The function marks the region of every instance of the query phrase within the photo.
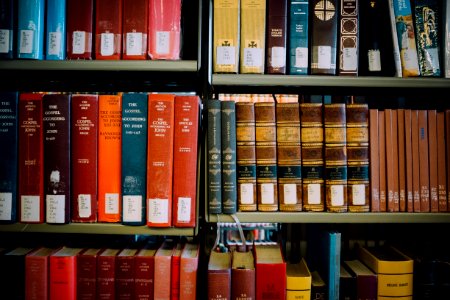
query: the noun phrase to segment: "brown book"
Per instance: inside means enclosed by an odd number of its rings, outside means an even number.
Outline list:
[[[116,257],[120,250],[121,249],[105,249],[98,255],[97,260],[97,299],[102,300],[115,299],[115,295],[116,265]]]
[[[438,189],[438,152],[437,129],[437,114],[436,110],[428,110],[428,138],[429,168],[429,176],[430,208],[430,212],[439,212]]]
[[[438,164],[438,194],[439,212],[443,212],[447,211],[447,188],[448,188],[446,180],[446,168],[447,164],[446,159],[446,148],[445,125],[445,112],[437,112],[437,144],[438,142],[437,148],[438,154],[437,158]]]
[[[359,43],[358,4],[358,0],[340,0],[339,19],[340,19],[339,26],[339,31],[340,35],[339,42],[339,75],[358,76],[358,59]]]
[[[93,299],[91,300],[97,299],[97,259],[98,255],[101,251],[101,249],[91,248],[84,250],[78,254],[77,259],[77,295],[78,299]]]
[[[276,108],[277,147],[277,162],[279,206],[280,211],[302,211],[302,189],[301,170],[300,119],[299,103],[277,103]]]
[[[445,113],[445,123],[446,151],[446,155],[447,159],[446,163],[447,187],[447,211],[450,211],[450,110],[446,110]]]
[[[410,212],[414,212],[414,206],[413,175],[413,169],[412,146],[412,125],[411,121],[412,115],[410,109],[406,109],[404,114],[406,115],[404,119],[405,123],[404,129],[405,127],[405,154],[406,176],[406,211]]]
[[[420,212],[430,212],[430,186],[429,175],[430,177],[429,168],[429,158],[428,143],[429,139],[428,135],[428,131],[427,110],[419,110],[418,115],[419,143],[418,141],[419,149],[419,168],[420,198]]]
[[[135,276],[134,280],[135,288],[135,299],[153,299],[154,293],[154,255],[156,252],[156,246],[150,245],[139,250],[134,257],[135,261]]]
[[[288,5],[287,0],[267,0],[267,13],[266,36],[267,41],[266,44],[266,73],[271,74],[286,74],[286,68],[287,28],[287,11]]]
[[[380,110],[378,115],[379,119],[378,125],[379,127],[379,135],[378,133],[379,141],[379,177],[380,181],[379,192],[379,212],[386,212],[387,207],[386,204],[387,200],[386,171],[386,140],[385,117],[385,112]]]
[[[387,212],[394,212],[395,210],[394,205],[395,207],[394,200],[395,183],[394,176],[394,163],[398,160],[394,158],[394,148],[393,143],[394,145],[393,132],[393,113],[392,109],[385,109],[385,127],[386,145],[385,143],[386,149],[386,168],[387,204]]]
[[[154,299],[170,299],[171,295],[171,273],[172,255],[176,246],[174,242],[170,240],[165,240],[161,246],[160,246],[155,255],[155,262],[154,285]]]
[[[116,259],[116,299],[135,299],[135,272],[136,274],[135,265],[135,255],[138,250],[131,248],[125,248],[118,253]]]
[[[230,252],[221,252],[211,251],[209,259],[207,272],[208,300],[216,300],[220,299],[227,300],[231,299],[231,267],[232,257]]]
[[[419,127],[418,114],[418,110],[412,110],[411,113],[412,147],[412,156],[413,166],[412,170],[413,178],[413,212],[420,212],[420,183],[419,152]]]
[[[232,256],[231,283],[231,300],[248,299],[255,299],[255,281],[256,283],[255,272],[254,257],[252,251],[244,252],[233,251]]]
[[[380,212],[380,170],[379,137],[379,124],[378,109],[370,109],[369,125],[370,131],[370,200],[371,212]]]
[[[399,161],[398,155],[399,151],[398,150],[398,115],[397,110],[392,110],[392,138],[393,144],[392,142],[393,150],[393,157],[394,161],[393,165],[394,185],[394,204],[393,211],[398,213],[399,209],[399,166],[398,159]]]
[[[400,108],[397,112],[398,136],[398,157],[399,165],[398,163],[399,177],[398,175],[399,181],[399,211],[404,212],[406,211],[406,170],[405,151],[406,153],[405,146],[405,110]]]

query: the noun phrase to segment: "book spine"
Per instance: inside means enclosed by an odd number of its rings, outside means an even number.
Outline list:
[[[133,254],[131,255],[122,256],[118,255],[116,259],[116,299],[135,299],[135,258]]]
[[[213,69],[214,73],[238,73],[239,59],[240,31],[240,0],[219,0],[214,2],[214,24]]]
[[[197,279],[199,259],[199,250],[198,245],[194,245],[196,253],[189,257],[182,254],[180,264],[180,299],[185,300],[195,300],[197,296]],[[187,244],[184,249],[183,252],[190,246]],[[191,248],[190,251],[194,251]]]
[[[386,146],[386,173],[387,178],[386,182],[387,186],[387,212],[393,212],[397,211],[396,209],[399,205],[398,180],[398,155],[395,155],[398,153],[397,146],[397,110],[387,109],[385,111]]]
[[[418,110],[418,119],[419,133],[418,131],[419,139],[419,168],[420,198],[420,212],[430,212],[430,182],[429,173],[430,169],[428,143],[429,143],[428,126],[428,116],[426,110]]]
[[[49,268],[49,256],[34,256],[27,255],[25,258],[25,270],[24,268],[25,276],[25,300],[40,299],[49,299],[48,290],[49,284],[48,280]]]
[[[291,0],[289,11],[290,11],[289,28],[290,28],[288,41],[289,49],[289,74],[294,75],[307,75],[309,71],[308,45],[309,41],[309,29],[308,25],[309,21],[309,6],[308,1],[303,1]]]
[[[448,188],[446,180],[446,168],[447,164],[446,151],[445,123],[445,112],[437,112],[437,139],[438,147],[437,145],[438,177],[438,203],[439,211],[443,212],[447,211],[447,190]]]
[[[428,171],[429,177],[430,211],[433,212],[439,212],[438,187],[438,156],[437,123],[437,114],[436,110],[427,110],[428,118],[428,141],[429,167]]]
[[[380,165],[379,142],[379,128],[378,124],[379,118],[377,109],[370,109],[369,114],[370,115],[369,119],[370,125],[369,124],[370,132],[370,165],[370,204],[371,212],[380,212]]]
[[[175,96],[172,94],[149,94],[148,99],[148,134],[147,169],[147,225],[153,227],[168,227],[172,225],[172,212],[173,170],[173,156],[174,134],[174,102]]]
[[[394,10],[394,0],[388,0],[389,7],[389,11],[391,30],[392,41],[393,47],[393,51],[395,67],[395,77],[402,77],[402,64],[400,56],[399,42],[397,38],[397,31],[395,15]]]
[[[121,163],[122,127],[121,123],[122,99],[121,95],[99,95],[98,140],[98,222],[119,222],[122,213],[121,200]]]
[[[46,223],[56,223],[60,224],[69,223],[70,219],[71,179],[70,156],[70,127],[71,123],[70,114],[70,95],[58,94],[46,94],[43,98],[43,106],[44,154],[44,185],[46,213]]]
[[[50,0],[47,1],[46,30],[46,53],[45,60],[64,60],[66,55],[66,1]]]
[[[387,177],[386,168],[386,139],[385,116],[385,112],[380,110],[378,116],[380,121],[378,122],[379,130],[379,174],[380,181],[379,202],[379,212],[386,212],[387,208],[387,188],[386,181]]]
[[[171,272],[170,279],[170,299],[173,300],[179,300],[180,298],[180,255],[172,255],[171,263],[171,267],[170,274]]]
[[[222,170],[221,159],[222,155],[221,138],[221,100],[208,100],[206,104],[207,108],[207,153],[207,171],[208,205],[209,213],[214,214],[222,213]]]
[[[239,211],[257,211],[256,186],[256,152],[255,129],[255,117],[254,102],[236,102],[236,132],[237,182],[238,194],[237,192],[238,208]]]
[[[245,269],[233,268],[231,271],[231,299],[241,299],[239,298],[248,299],[256,299],[255,296],[256,293],[255,288],[255,284],[256,280],[255,275],[255,269]]]
[[[154,289],[154,256],[135,256],[135,270],[136,268],[135,277],[135,299],[153,299]]]
[[[19,221],[26,223],[44,223],[44,178],[43,131],[42,124],[43,106],[42,102],[43,94],[35,94],[23,93],[19,95],[19,129],[18,142],[20,146],[18,154],[19,171],[18,178],[18,191],[20,214]]]
[[[71,131],[72,135],[71,140],[72,196],[72,211],[71,222],[95,222],[97,219],[97,177],[98,114],[98,95],[83,95],[72,95],[72,105],[71,110],[72,114]]]
[[[75,255],[73,256],[50,256],[49,277],[49,299],[58,299],[77,300],[77,260]]]
[[[237,180],[236,167],[237,169],[236,160],[236,111],[235,102],[231,100],[221,102],[221,125],[222,135],[221,139],[222,153],[222,207],[223,213],[232,214],[237,211]]]
[[[443,17],[444,23],[444,32],[443,47],[442,47],[444,54],[443,52],[444,70],[445,78],[450,78],[450,4],[446,1],[444,5]]]
[[[84,59],[88,60],[92,59],[92,39],[94,15],[94,0],[67,0],[67,47],[67,59]]]
[[[325,147],[325,170],[326,202],[327,211],[334,212],[345,212],[348,210],[347,191],[347,156],[346,145],[347,141],[346,134],[346,117],[345,104],[325,104],[324,109]]]
[[[170,299],[171,293],[171,256],[160,256],[156,255],[155,258],[154,291],[154,299]]]
[[[276,108],[276,122],[277,160],[278,184],[279,206],[280,211],[302,211],[302,205],[301,148],[301,139],[300,116],[299,103],[277,103]]]
[[[255,121],[256,129],[255,133],[256,147],[256,161],[257,171],[256,175],[257,181],[257,191],[258,211],[278,211],[278,195],[277,180],[278,176],[277,163],[277,148],[276,143],[277,139],[276,124],[276,106],[275,102],[257,102],[255,105]]]
[[[97,295],[97,255],[78,255],[76,261],[77,266],[77,270],[76,274],[77,280],[76,288],[77,290],[77,299],[96,299]]]
[[[116,255],[110,256],[103,256],[99,255],[97,259],[97,299],[102,300],[115,299],[116,293],[115,289],[116,273]]]
[[[95,32],[95,60],[117,60],[121,59],[122,49],[122,45],[121,41],[122,37],[122,0],[96,0]]]
[[[176,227],[195,227],[196,222],[197,200],[197,193],[198,143],[200,100],[198,96],[175,96],[174,135],[174,141],[173,202],[173,222]]]
[[[16,22],[17,8],[15,4],[17,2],[14,0],[1,0],[0,5],[0,59],[13,59],[15,54],[16,40],[15,42],[17,28],[16,27]]]
[[[256,282],[255,288],[256,292],[256,299],[286,299],[286,263],[279,263],[273,264],[269,263],[263,264],[258,264],[257,260],[255,261],[256,267],[256,278],[255,282]]]
[[[413,166],[412,170],[413,178],[413,212],[421,212],[421,195],[420,178],[419,145],[419,127],[418,114],[418,110],[411,110],[411,120],[412,142],[412,156]]]
[[[0,147],[0,223],[10,223],[16,221],[18,173],[18,92],[0,92],[0,109],[2,122],[0,122],[0,144],[5,145],[10,145],[7,147]]]
[[[324,166],[324,153],[323,149],[324,145],[323,120],[323,107],[322,103],[300,103],[301,117],[301,151],[302,163],[303,209],[306,211],[324,211],[325,207]]]
[[[266,0],[241,0],[241,9],[240,13],[241,17],[240,21],[241,25],[240,38],[241,36],[240,47],[240,73],[243,74],[250,73],[263,74],[265,69],[265,48],[266,40],[265,42],[266,28]]]
[[[287,38],[287,7],[288,5],[287,0],[267,0],[267,13],[266,36],[267,40],[266,45],[266,73],[271,74],[286,74],[286,60]]]
[[[405,149],[405,109],[398,109],[397,114],[398,120],[397,125],[398,123],[398,158],[399,162],[398,166],[399,172],[399,211],[404,212],[406,211],[406,172]]]
[[[144,60],[147,58],[148,32],[148,8],[149,10],[148,0],[123,0],[123,34],[122,32],[123,50],[122,59],[127,60]]]
[[[406,109],[405,112],[405,119],[404,117],[405,123],[405,152],[406,174],[406,212],[414,212],[414,202],[413,179],[413,159],[412,155],[413,151],[412,146],[412,125],[411,121],[412,117],[410,109]],[[446,167],[444,164],[444,168]]]
[[[147,156],[148,108],[148,97],[146,93],[124,93],[122,96],[122,171],[121,179],[122,185],[122,223],[128,225],[143,225],[146,221],[146,188]]]
[[[207,300],[231,299],[231,270],[230,269],[226,270],[208,270],[207,278],[208,286],[208,290],[207,294],[208,296]]]
[[[347,152],[348,184],[347,188],[348,202],[348,208],[350,212],[366,212],[370,211],[369,174],[369,110],[367,104],[347,104],[346,108],[347,124],[346,132],[347,140]]]
[[[359,41],[358,6],[358,0],[340,0],[340,12],[339,17],[340,21],[339,28],[340,35],[339,42],[339,75],[358,76],[358,61]]]
[[[17,58],[22,59],[31,59],[42,60],[44,52],[44,30],[45,0],[22,0],[18,2],[18,15]],[[33,23],[33,27],[29,25]]]
[[[445,131],[446,151],[446,159],[447,157],[446,166],[446,176],[447,182],[446,180],[447,186],[447,211],[450,211],[450,149],[449,145],[450,143],[450,110],[445,110]]]
[[[393,165],[394,183],[394,206],[393,208],[395,212],[399,212],[399,198],[400,200],[399,191],[399,165],[398,160],[399,162],[398,154],[399,150],[398,149],[398,111],[393,109],[392,114],[392,123],[393,153],[393,157],[394,161]]]

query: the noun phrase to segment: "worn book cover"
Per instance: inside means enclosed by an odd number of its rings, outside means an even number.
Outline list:
[[[287,38],[288,0],[267,0],[267,7],[266,40],[266,74],[286,74],[286,60]]]
[[[17,58],[22,59],[30,59],[41,60],[44,58],[44,54],[45,18],[45,0],[22,0],[17,2],[18,4],[18,14],[17,37]]]
[[[255,269],[254,256],[252,251],[243,252],[233,251],[232,254],[231,284],[231,299],[236,299],[244,298],[255,299],[256,294],[255,289],[256,276]]]
[[[212,250],[208,261],[207,274],[207,289],[208,289],[207,293],[208,299],[212,300],[215,299],[231,299],[231,271],[232,257],[231,252],[217,252]]]
[[[237,210],[237,195],[236,152],[236,106],[234,100],[228,100],[224,101],[221,101],[221,127],[222,133],[221,137],[222,167],[222,212],[228,214],[234,214]]]
[[[180,290],[179,299],[186,300],[193,300],[197,299],[197,280],[199,263],[199,259],[200,251],[199,244],[193,243],[186,243],[182,251],[180,259]]]
[[[358,12],[359,8],[358,0],[340,0],[339,12],[339,51],[338,59],[339,63],[339,69],[338,74],[341,75],[358,76],[359,34],[359,16]]]
[[[94,0],[67,0],[67,59],[92,59],[93,57],[92,53],[93,49],[93,24],[95,20],[94,11]]]
[[[122,9],[123,9],[122,5],[123,0],[95,0],[96,7],[95,12],[95,60],[117,60],[121,59],[122,51]]]
[[[123,48],[122,59],[127,60],[145,60],[147,57],[148,20],[149,20],[148,8],[149,10],[148,0],[123,0],[123,21],[122,36]]]
[[[48,0],[46,7],[46,45],[45,60],[64,60],[66,56],[66,1]]]
[[[221,100],[210,99],[206,102],[207,116],[207,172],[207,181],[208,191],[207,195],[208,203],[208,211],[212,214],[222,213],[222,167],[221,160],[222,162],[221,129]]]

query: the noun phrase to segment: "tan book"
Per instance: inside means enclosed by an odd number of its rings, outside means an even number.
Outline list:
[[[399,211],[403,212],[406,211],[406,169],[405,152],[406,154],[405,147],[405,110],[400,108],[397,112],[398,145],[398,167],[399,175],[398,173],[399,183]]]
[[[395,212],[395,198],[394,194],[396,189],[395,180],[394,165],[398,160],[394,158],[394,143],[397,141],[394,141],[393,132],[394,131],[393,126],[394,120],[393,113],[393,109],[385,109],[385,119],[386,141],[386,167],[387,199],[387,212]]]
[[[438,158],[437,123],[437,114],[436,110],[428,110],[428,142],[429,164],[429,174],[430,210],[432,212],[439,212],[438,191]]]
[[[379,119],[378,127],[379,125],[379,168],[380,166],[379,173],[380,182],[379,205],[379,212],[386,212],[387,207],[386,205],[387,201],[386,170],[386,140],[385,117],[385,112],[380,110],[378,115]]]
[[[446,151],[445,123],[445,112],[437,112],[437,130],[438,154],[437,158],[438,164],[438,192],[439,212],[447,212],[447,188],[448,188],[446,180],[446,168],[447,164]]]
[[[404,129],[405,127],[405,156],[406,178],[406,211],[410,212],[414,212],[413,191],[413,170],[412,147],[412,126],[411,119],[412,117],[410,109],[406,109],[404,114],[406,115],[404,119],[405,123]]]
[[[418,113],[419,144],[419,166],[420,174],[419,172],[420,194],[420,212],[430,212],[430,189],[429,156],[428,143],[429,139],[428,134],[428,118],[426,110],[419,110]]]
[[[412,110],[411,113],[412,149],[412,158],[413,166],[412,170],[413,178],[413,212],[420,212],[420,179],[419,156],[419,127],[418,114],[418,110]]]
[[[370,109],[369,115],[370,141],[370,201],[371,211],[376,212],[380,211],[380,165],[379,142],[379,124],[378,109]]]
[[[394,183],[394,206],[393,211],[398,213],[399,209],[399,166],[398,159],[399,161],[398,154],[398,115],[397,110],[392,110],[392,134],[393,144],[392,142],[393,150],[393,157],[394,161],[393,165]]]

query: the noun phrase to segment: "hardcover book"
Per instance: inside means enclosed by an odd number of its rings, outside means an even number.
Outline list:
[[[149,18],[148,9],[149,9],[148,2],[150,0],[123,0],[123,30],[122,36],[123,50],[122,59],[127,60],[145,60],[147,56],[148,34],[148,22]]]
[[[208,290],[207,292],[208,300],[227,299],[231,299],[231,271],[232,257],[230,252],[217,252],[212,250],[209,258],[207,270],[207,282]]]
[[[394,8],[394,0],[388,0],[389,10],[390,24],[391,26],[393,51],[395,66],[395,77],[402,77],[402,64],[400,56],[400,52],[399,43],[397,37],[397,30],[395,17]]]
[[[351,274],[353,274],[356,278],[356,299],[360,299],[375,300],[377,299],[377,275],[373,272],[367,267],[359,260],[355,259],[356,260],[346,261],[344,263],[348,268]]]
[[[429,151],[428,147],[429,143],[428,124],[428,115],[426,110],[418,110],[418,133],[419,139],[418,143],[419,149],[419,169],[420,199],[420,212],[430,212],[430,172]]]
[[[255,299],[256,292],[255,289],[256,275],[255,271],[254,256],[251,251],[243,252],[233,251],[232,254],[231,281],[231,299],[236,300],[243,298],[251,299]]]
[[[93,44],[92,40],[94,16],[93,12],[94,10],[94,0],[67,0],[67,23],[67,59],[92,59],[92,50]]]
[[[288,0],[267,0],[267,12],[266,35],[267,42],[266,43],[266,73],[271,74],[286,74],[286,60],[287,38],[287,23],[288,15],[287,10],[288,4]]]
[[[379,111],[378,117],[379,135],[378,133],[379,140],[378,144],[379,156],[379,181],[380,179],[379,188],[379,212],[386,212],[387,208],[387,187],[386,182],[387,178],[386,174],[386,139],[385,116],[385,111]]]
[[[358,9],[359,7],[358,0],[340,0],[339,11],[340,11],[339,18],[339,55],[338,59],[339,63],[339,75],[345,75],[356,76],[358,75],[359,35],[359,18]]]
[[[18,7],[17,50],[17,58],[22,59],[31,59],[42,60],[44,55],[44,39],[45,31],[44,27],[45,5],[45,0],[20,0],[18,3]]]
[[[350,273],[344,265],[345,264],[341,263],[340,270],[339,292],[339,300],[354,300],[359,299],[356,297],[357,293],[356,277],[351,274]]]
[[[64,247],[50,255],[49,276],[49,299],[58,299],[77,300],[77,255],[84,249],[80,248],[76,248]]]
[[[397,110],[386,109],[384,114],[385,116],[386,144],[386,168],[387,204],[387,212],[393,212],[398,211],[399,205],[399,197],[398,174],[398,151],[397,145],[398,141],[397,136]]]
[[[379,119],[378,114],[378,109],[370,109],[369,114],[369,126],[370,134],[369,138],[370,142],[370,165],[369,163],[370,171],[370,208],[372,212],[380,212],[380,172],[379,139],[379,130],[378,123]]]
[[[170,299],[171,295],[171,266],[172,256],[174,252],[175,245],[173,241],[169,240],[165,240],[161,246],[160,246],[155,255],[155,262],[154,285],[154,299]]]
[[[309,71],[309,55],[308,51],[309,35],[309,5],[308,1],[303,1],[291,0],[289,8],[290,15],[289,22],[289,35],[288,40],[289,58],[289,75],[307,75]]]
[[[398,144],[398,158],[399,164],[398,162],[399,178],[399,211],[404,212],[406,211],[406,169],[405,152],[406,154],[405,145],[405,109],[398,109],[397,114]]]
[[[413,212],[414,209],[413,198],[414,193],[413,188],[413,175],[412,142],[412,128],[411,117],[412,117],[410,109],[405,109],[405,119],[404,117],[405,124],[404,129],[405,127],[405,154],[406,176],[406,212]]]
[[[311,279],[312,277],[311,284],[311,300],[315,300],[328,299],[327,296],[328,296],[326,283],[324,281],[320,275],[317,271],[312,271],[311,274]]]
[[[447,211],[447,190],[449,187],[446,181],[446,172],[447,160],[450,159],[446,157],[446,147],[445,126],[445,112],[437,112],[437,143],[438,141],[437,150],[438,172],[438,203],[439,211],[442,212]]]
[[[24,285],[25,298],[26,300],[39,299],[49,299],[49,258],[52,253],[56,251],[56,249],[43,247],[28,253],[25,257],[25,287]],[[9,289],[13,288],[10,285],[8,288]]]
[[[186,243],[181,254],[180,263],[180,290],[179,299],[186,300],[195,300],[197,296],[197,279],[199,263],[199,259],[200,251],[199,244],[191,243]]]
[[[15,55],[16,39],[17,24],[17,20],[15,17],[17,14],[17,8],[15,4],[18,1],[12,0],[1,0],[0,3],[0,59],[13,59]]]
[[[428,119],[428,141],[429,167],[428,171],[429,177],[429,190],[430,198],[429,196],[430,207],[429,211],[434,212],[439,212],[438,187],[438,155],[437,124],[437,114],[436,110],[431,109],[427,111]]]
[[[48,0],[46,6],[46,47],[45,60],[64,60],[66,56],[66,1]]]
[[[449,19],[450,13],[450,5],[447,1],[446,3],[445,1],[443,14],[444,26],[444,30],[443,47],[444,51],[443,55],[444,65],[445,78],[450,78],[450,23]]]
[[[154,255],[157,250],[155,246],[149,245],[139,250],[135,255],[135,277],[134,279],[135,287],[134,287],[136,299],[153,299],[154,291]]]
[[[5,252],[0,255],[0,263],[4,269],[3,273],[0,277],[1,282],[0,287],[2,290],[2,298],[16,300],[25,299],[26,293],[25,287],[26,288],[27,271],[26,266],[26,260],[27,255],[33,251],[33,248],[23,247],[16,247],[10,250],[5,250]]]
[[[125,248],[118,253],[116,257],[116,272],[115,276],[116,294],[117,299],[135,299],[135,279],[136,273],[135,260],[135,256],[138,250],[133,248]]]
[[[102,300],[115,299],[116,292],[115,288],[116,272],[116,259],[117,255],[120,251],[120,249],[116,249],[106,248],[102,252],[98,254],[97,261],[97,299]]]
[[[95,32],[95,59],[100,60],[117,60],[121,59],[122,49],[122,42],[121,44],[122,36],[122,0],[96,0]]]
[[[311,299],[311,274],[307,265],[306,261],[302,258],[300,262],[295,264],[288,263],[286,266],[286,300],[307,299]]]
[[[173,250],[171,262],[170,273],[171,273],[170,277],[170,299],[173,300],[179,300],[180,298],[180,265],[181,255],[184,245],[184,243],[180,242],[178,242],[174,248]]]
[[[98,272],[97,267],[97,259],[102,250],[95,248],[89,248],[85,249],[77,255],[76,270],[76,279],[77,299],[97,299],[97,276]]]
[[[411,137],[412,145],[412,160],[413,166],[412,164],[413,188],[413,212],[421,212],[421,197],[420,174],[420,164],[419,141],[419,131],[418,110],[411,110],[411,125],[412,139]]]
[[[207,171],[208,201],[208,211],[212,214],[222,213],[222,168],[221,161],[222,157],[221,134],[221,101],[219,100],[210,99],[206,102],[207,116]]]

